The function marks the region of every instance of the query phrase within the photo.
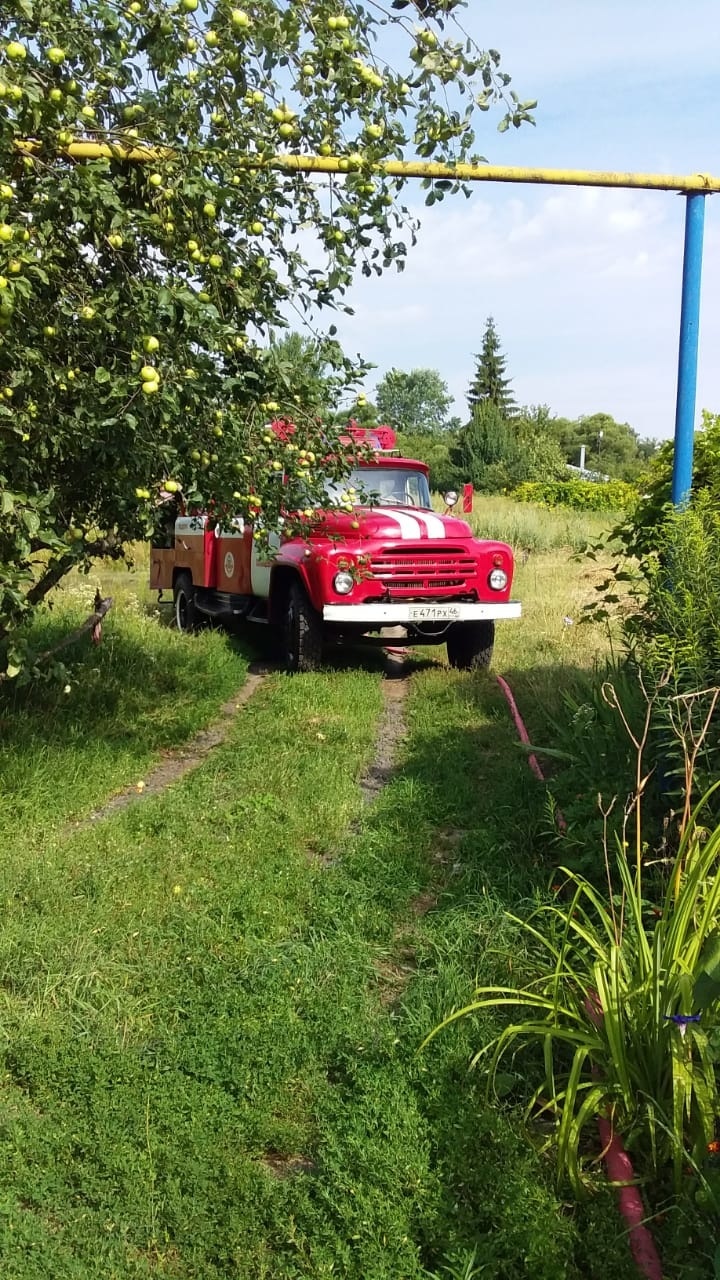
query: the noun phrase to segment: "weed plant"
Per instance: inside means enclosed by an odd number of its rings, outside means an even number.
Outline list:
[[[638,1172],[657,1200],[670,1173],[677,1207],[688,1201],[707,1215],[701,1239],[714,1240],[720,1220],[720,1170],[714,1167],[720,1120],[720,827],[705,825],[714,793],[710,792],[687,818],[676,855],[667,869],[659,900],[657,868],[648,865],[642,818],[644,792],[648,781],[645,759],[654,707],[650,699],[639,736],[632,730],[615,696],[609,696],[631,737],[635,751],[635,786],[612,858],[606,834],[602,853],[607,880],[604,892],[578,871],[561,867],[555,903],[543,903],[528,916],[510,915],[533,948],[528,977],[516,984],[478,985],[472,1003],[450,1015],[438,1030],[467,1017],[499,1010],[520,1014],[483,1042],[474,1061],[486,1067],[489,1089],[502,1089],[508,1061],[514,1071],[520,1048],[541,1047],[545,1064],[527,1112],[534,1122],[551,1126],[559,1179],[581,1196],[587,1187],[588,1147],[594,1120],[606,1115],[634,1155]],[[705,1274],[710,1274],[714,1245],[705,1253]]]

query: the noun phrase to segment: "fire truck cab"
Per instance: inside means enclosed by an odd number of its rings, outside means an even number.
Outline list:
[[[394,455],[394,435],[387,427],[364,434],[376,452],[359,462],[342,482],[325,482],[331,505],[318,511],[301,535],[272,536],[270,551],[259,546],[248,521],[238,517],[223,525],[205,514],[187,514],[181,501],[168,503],[151,547],[150,587],[154,590],[172,592],[176,624],[180,631],[193,631],[205,618],[271,625],[281,636],[285,666],[291,672],[309,671],[320,666],[324,647],[332,642],[403,643],[414,645],[446,644],[450,666],[467,669],[489,665],[492,656],[495,620],[519,618],[522,606],[510,599],[514,566],[511,548],[502,542],[475,539],[468,524],[450,513],[439,514],[432,508],[426,463]]]

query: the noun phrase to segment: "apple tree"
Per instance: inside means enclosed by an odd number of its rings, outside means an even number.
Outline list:
[[[285,502],[316,500],[321,488],[316,464],[331,452],[333,428],[321,426],[301,374],[290,387],[268,355],[267,335],[294,311],[311,318],[322,308],[340,307],[355,270],[371,274],[402,262],[414,229],[401,202],[403,182],[384,175],[383,161],[421,156],[448,161],[475,158],[477,112],[498,105],[501,129],[529,118],[532,107],[510,92],[496,52],[482,53],[455,25],[458,0],[437,0],[423,19],[414,4],[403,11],[344,0],[207,0],[4,0],[0,24],[0,670],[11,676],[24,664],[20,625],[68,570],[98,555],[120,555],[126,542],[146,536],[159,487],[180,486],[192,501],[256,515],[270,528],[279,515],[278,461],[291,474]],[[291,169],[293,155],[340,156],[338,175],[327,177]],[[269,418],[285,415],[299,424],[294,438],[283,445],[265,428]],[[339,387],[352,381],[353,370],[339,353],[335,372]],[[437,184],[427,198],[438,198],[453,183]]]

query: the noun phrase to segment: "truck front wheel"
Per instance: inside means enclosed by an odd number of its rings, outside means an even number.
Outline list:
[[[198,617],[195,602],[195,593],[191,575],[185,572],[178,575],[174,585],[174,597],[175,619],[177,630],[184,633],[196,630],[198,626]]]
[[[494,621],[478,621],[453,624],[448,634],[447,645],[447,653],[450,666],[459,669],[468,670],[488,667],[492,659],[495,629]]]
[[[295,580],[289,587],[283,630],[285,667],[289,673],[302,673],[317,670],[322,663],[322,653],[323,631],[321,618],[313,607],[301,583]]]

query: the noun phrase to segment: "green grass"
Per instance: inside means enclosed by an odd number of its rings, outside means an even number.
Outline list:
[[[617,513],[602,514],[559,509],[550,509],[533,504],[519,503],[508,497],[478,493],[474,498],[474,511],[468,520],[476,535],[508,542],[516,551],[547,552],[569,548],[574,551],[582,551],[588,544],[596,542],[607,535],[618,522]]]
[[[473,1252],[482,1277],[629,1280],[635,1273],[609,1191],[579,1210],[557,1197],[551,1160],[537,1150],[522,1120],[526,1063],[511,1071],[502,1100],[487,1102],[483,1077],[467,1070],[471,1056],[496,1024],[472,1018],[419,1051],[424,1038],[453,1007],[466,1003],[477,980],[500,981],[523,968],[523,943],[503,915],[543,896],[551,871],[542,837],[546,793],[529,775],[495,682],[448,671],[434,654],[415,671],[400,769],[374,805],[363,812],[357,779],[370,755],[382,703],[377,661],[351,657],[315,677],[272,676],[241,712],[228,742],[174,787],[86,830],[66,826],[145,773],[152,758],[208,721],[243,678],[249,659],[219,631],[181,639],[131,603],[142,568],[134,574],[103,574],[103,587],[120,598],[100,650],[69,654],[71,695],[49,685],[4,702],[3,815],[8,837],[0,867],[3,1139],[0,1149],[0,1270],[11,1280],[150,1277],[257,1280],[412,1280],[459,1275]],[[604,633],[563,628],[564,609],[593,586],[558,552],[520,566],[517,594],[527,603],[526,620],[498,628],[496,667],[521,683],[526,713],[542,720],[542,696],[591,666],[606,644]],[[42,629],[55,636],[86,609],[82,579]]]
[[[86,638],[60,655],[67,667],[67,678],[40,683],[31,690],[5,685],[0,700],[0,822],[6,842],[24,841],[30,831],[36,839],[86,813],[114,791],[139,780],[159,751],[185,742],[193,733],[213,719],[222,703],[244,684],[248,659],[219,633],[205,630],[192,646],[140,607],[128,588],[117,607],[105,618],[103,643],[95,650]],[[33,628],[33,645],[39,652],[57,642],[88,615],[95,586],[82,579],[58,594],[53,611],[40,613]]]

